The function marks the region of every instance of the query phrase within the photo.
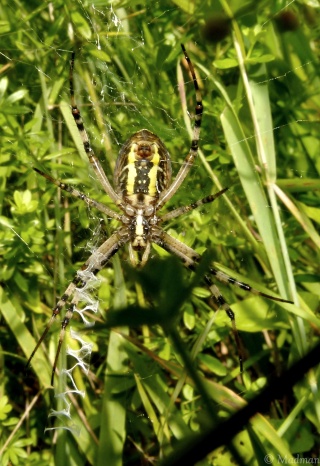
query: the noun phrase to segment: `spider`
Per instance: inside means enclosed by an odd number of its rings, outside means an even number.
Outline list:
[[[171,182],[171,161],[169,153],[161,139],[146,128],[136,132],[121,147],[115,166],[113,187],[92,148],[79,110],[75,101],[73,76],[75,56],[73,51],[70,63],[70,87],[71,111],[82,140],[85,151],[97,178],[108,195],[117,207],[120,213],[97,201],[90,198],[71,186],[50,176],[35,168],[36,172],[72,196],[82,200],[106,215],[119,221],[120,225],[112,235],[99,247],[91,255],[79,270],[53,309],[51,317],[42,335],[36,345],[27,363],[27,368],[56,318],[69,301],[70,303],[62,320],[58,344],[52,370],[51,384],[53,385],[57,363],[66,330],[79,300],[77,288],[86,286],[88,280],[83,271],[95,274],[127,243],[131,263],[135,266],[143,266],[149,258],[152,242],[170,253],[179,257],[187,268],[194,271],[201,258],[198,253],[163,230],[162,225],[165,221],[171,220],[204,204],[212,202],[226,192],[228,188],[223,189],[215,194],[207,196],[189,205],[179,207],[161,216],[157,213],[174,195],[180,187],[191,169],[197,156],[203,110],[202,98],[193,65],[183,44],[180,44],[192,77],[196,100],[193,135],[189,151],[175,178]],[[234,313],[221,294],[211,276],[224,283],[229,283],[255,294],[280,302],[291,302],[286,300],[263,293],[212,267],[203,278],[218,306],[224,310],[231,320],[232,328],[238,351],[241,373],[244,369],[240,339],[236,328]]]

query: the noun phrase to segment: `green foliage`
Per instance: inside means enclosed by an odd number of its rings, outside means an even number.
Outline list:
[[[319,48],[318,37],[319,5],[305,0],[285,6],[283,2],[197,1],[131,2],[15,2],[3,1],[0,6],[1,60],[0,99],[1,155],[0,178],[0,368],[0,465],[19,464],[106,465],[154,464],[211,427],[218,426],[255,397],[273,374],[282,374],[313,347],[319,334],[319,218]],[[76,98],[93,145],[110,179],[120,145],[134,132],[144,127],[159,135],[170,151],[175,175],[189,148],[195,103],[194,91],[179,46],[183,42],[198,73],[204,108],[199,157],[190,174],[168,207],[186,205],[228,185],[230,191],[217,201],[167,223],[167,231],[201,253],[209,249],[196,274],[191,274],[156,246],[145,270],[133,270],[127,266],[128,255],[125,249],[98,275],[100,285],[91,295],[100,302],[95,326],[86,328],[76,317],[72,323],[84,340],[94,345],[88,375],[76,368],[72,377],[85,396],[70,394],[71,419],[48,417],[50,409],[65,410],[62,399],[52,396],[50,385],[51,368],[57,345],[59,321],[32,361],[32,370],[25,374],[24,367],[56,301],[87,257],[118,225],[56,189],[33,171],[34,166],[74,186],[99,201],[113,206],[93,177],[70,111],[68,80],[70,53],[75,50]],[[197,464],[264,464],[264,456],[317,458],[316,440],[320,429],[319,368],[313,369],[281,399],[274,399],[267,412],[254,416],[234,438],[221,438],[220,447]],[[246,355],[244,377],[239,376],[239,362],[227,315],[214,311],[202,279],[213,259],[220,269],[266,293],[270,292],[295,301],[293,305],[272,302],[225,285],[220,288],[235,312]],[[62,352],[55,390],[59,395],[64,387],[62,369],[75,363]],[[67,345],[76,352],[82,345],[68,336]]]

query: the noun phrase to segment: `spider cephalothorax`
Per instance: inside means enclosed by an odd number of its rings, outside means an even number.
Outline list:
[[[37,169],[36,171],[57,186],[108,216],[119,221],[120,225],[112,235],[99,247],[93,252],[76,275],[52,311],[52,316],[28,361],[28,366],[55,319],[69,301],[69,306],[62,320],[58,346],[52,372],[52,384],[59,354],[66,329],[80,298],[76,288],[86,286],[88,277],[102,269],[105,265],[118,250],[127,244],[129,249],[129,256],[133,265],[144,266],[149,256],[152,242],[156,244],[172,254],[178,256],[187,268],[194,270],[202,257],[190,247],[171,236],[162,228],[162,224],[206,203],[212,202],[228,189],[223,189],[214,195],[210,195],[187,206],[179,207],[163,215],[157,214],[165,203],[172,198],[188,174],[197,156],[203,108],[201,95],[193,66],[183,44],[182,48],[192,78],[196,97],[193,136],[188,153],[173,181],[171,181],[171,161],[169,153],[160,138],[147,129],[142,129],[131,136],[122,146],[116,164],[114,175],[114,187],[110,182],[92,148],[78,108],[75,102],[73,81],[74,53],[70,65],[70,90],[72,114],[79,131],[85,151],[96,175],[102,186],[121,213],[87,196],[73,187],[53,178]],[[240,343],[235,324],[234,313],[221,294],[211,277],[216,278],[222,282],[229,283],[256,294],[278,301],[289,302],[283,299],[271,296],[254,289],[249,285],[239,281],[214,268],[210,268],[204,280],[219,307],[225,310],[230,318],[239,353],[240,369],[242,371],[242,360]]]

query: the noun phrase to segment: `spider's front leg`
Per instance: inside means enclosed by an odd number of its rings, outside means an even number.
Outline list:
[[[191,248],[173,237],[161,229],[157,228],[151,241],[153,241],[167,251],[179,257],[187,268],[194,271],[196,269],[197,265],[201,258],[202,257]],[[231,320],[232,329],[237,348],[240,368],[240,372],[243,372],[243,351],[241,342],[235,321],[235,315],[227,302],[226,302],[218,288],[213,282],[209,276],[205,275],[204,279],[213,297],[217,303],[220,309],[223,309]]]
[[[191,270],[195,270],[201,258],[201,256],[194,250],[178,240],[174,238],[160,228],[155,228],[152,240],[154,242],[167,251],[177,256],[182,260],[183,264]],[[243,351],[241,341],[236,326],[235,319],[235,315],[229,305],[225,300],[220,292],[218,287],[214,284],[210,276],[206,273],[204,279],[213,297],[221,309],[223,309],[231,320],[232,329],[238,352],[240,371],[243,372]],[[245,283],[241,282],[230,276],[212,267],[209,270],[211,275],[212,275],[220,281],[227,284],[231,284],[257,295],[265,297],[272,300],[287,303],[292,303],[292,301],[287,300],[264,293],[256,289]]]
[[[72,298],[71,302],[61,323],[61,327],[58,344],[52,371],[51,385],[53,385],[55,372],[59,355],[64,338],[65,332],[68,325],[73,316],[74,311],[80,299],[77,291],[78,287],[83,288],[88,284],[90,274],[95,274],[105,266],[105,265],[111,258],[129,239],[126,228],[120,228],[95,251],[92,254],[79,271],[77,271],[76,275],[72,282],[71,282],[62,296],[58,301],[52,312],[52,315],[43,333],[37,343],[25,367],[28,368],[36,352],[48,333],[57,316],[62,310],[68,301]]]

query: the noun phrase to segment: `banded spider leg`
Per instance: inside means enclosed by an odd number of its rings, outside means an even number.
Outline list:
[[[211,276],[215,277],[219,281],[226,284],[231,284],[249,292],[253,294],[261,296],[274,301],[293,304],[293,302],[288,300],[267,294],[252,287],[248,284],[240,281],[213,267],[209,267],[209,274],[204,275],[204,280],[219,308],[225,311],[230,319],[233,333],[237,348],[240,368],[240,372],[243,372],[243,353],[242,346],[235,320],[235,315],[230,306],[225,300],[216,284],[212,280]],[[158,232],[158,237],[153,239],[156,243],[168,252],[177,256],[181,259],[185,267],[189,268],[191,270],[195,270],[201,259],[201,255],[188,246],[162,230]],[[191,211],[191,205],[186,208]],[[180,213],[184,213],[182,207]]]

